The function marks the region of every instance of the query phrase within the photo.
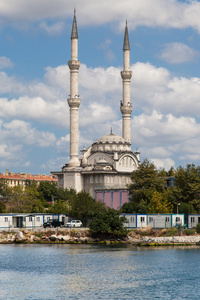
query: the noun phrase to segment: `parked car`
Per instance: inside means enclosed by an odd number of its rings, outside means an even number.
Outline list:
[[[81,221],[79,220],[72,220],[66,223],[66,227],[68,227],[73,228],[71,227],[76,228],[84,226],[83,225]]]
[[[64,226],[64,222],[60,221],[57,219],[52,219],[48,220],[48,221],[43,223],[43,226],[44,228],[49,227],[60,227]]]

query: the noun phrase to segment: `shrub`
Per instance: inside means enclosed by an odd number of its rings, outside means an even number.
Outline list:
[[[196,232],[199,233],[200,233],[200,224],[199,222],[196,226]]]
[[[178,230],[176,229],[178,228],[169,228],[167,231],[167,236],[173,236],[177,235]]]
[[[113,209],[107,208],[105,208],[105,209],[96,213],[93,219],[90,223],[89,227],[92,234],[94,236],[104,235],[118,237],[118,238],[122,237],[127,236],[128,230],[124,227],[125,217],[120,217],[120,212]]]
[[[189,235],[187,236],[191,235],[194,235],[196,231],[193,227],[192,229],[184,229],[183,232],[184,235]]]

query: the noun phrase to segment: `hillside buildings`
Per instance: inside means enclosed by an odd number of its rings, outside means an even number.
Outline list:
[[[24,188],[29,185],[32,180],[38,184],[43,181],[57,182],[58,178],[54,175],[49,175],[41,174],[43,175],[38,174],[34,175],[27,173],[17,173],[9,172],[8,168],[7,170],[6,168],[6,173],[0,173],[0,180],[5,182],[6,183],[8,187],[21,186]]]
[[[74,11],[74,16],[71,35],[71,59],[68,63],[70,71],[70,96],[67,101],[70,109],[70,159],[68,163],[62,167],[61,171],[54,171],[50,173],[58,176],[58,186],[64,188],[74,188],[77,192],[84,190],[89,193],[98,200],[102,201],[107,205],[113,208],[119,208],[123,203],[128,201],[128,194],[127,185],[131,182],[130,175],[133,170],[137,169],[139,162],[139,151],[133,153],[131,149],[131,114],[133,109],[130,97],[130,85],[132,74],[130,67],[130,48],[127,22],[125,28],[123,51],[123,70],[121,71],[123,95],[120,105],[120,109],[122,116],[122,136],[116,135],[113,130],[97,140],[86,149],[81,149],[81,155],[79,158],[79,108],[81,101],[78,91],[78,76],[80,65],[78,58],[78,34],[76,16]]]

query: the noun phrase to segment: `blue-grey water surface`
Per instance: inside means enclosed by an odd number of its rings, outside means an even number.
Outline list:
[[[138,248],[131,246],[107,246],[85,245],[0,245],[0,299],[18,299],[23,300],[32,299],[36,300],[51,299],[200,299],[200,248]]]

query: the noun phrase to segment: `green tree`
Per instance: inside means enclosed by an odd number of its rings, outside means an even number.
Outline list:
[[[175,175],[175,184],[173,188],[169,193],[169,197],[170,201],[174,204],[174,212],[176,212],[176,206],[179,202],[181,204],[183,209],[183,203],[191,205],[188,207],[184,206],[186,207],[184,208],[190,211],[195,211],[200,214],[200,168],[198,165],[197,167],[193,164],[188,164],[185,168],[180,166],[178,167],[176,172]],[[183,211],[180,206],[179,212]],[[185,211],[183,212],[186,213]]]
[[[0,213],[5,213],[6,211],[6,206],[4,202],[0,200]]]
[[[7,210],[10,212],[15,213],[23,213],[24,211],[24,206],[23,208],[24,200],[24,195],[23,190],[21,186],[14,186],[16,187],[9,188],[9,193],[8,191],[9,199],[7,206]]]
[[[57,198],[59,194],[58,186],[57,188],[57,183],[48,181],[41,181],[38,187],[38,191],[40,195],[40,198],[42,198],[47,202],[51,202],[54,196],[56,200],[56,196]]]
[[[88,222],[94,215],[97,211],[101,211],[102,210],[104,206],[102,202],[96,202],[94,198],[92,198],[89,194],[84,191],[82,191],[77,194],[72,196],[70,200],[69,201],[69,207],[70,211],[69,212],[69,216],[74,218],[79,219],[83,222],[84,226],[86,226]]]
[[[0,195],[4,197],[8,196],[9,192],[9,187],[8,189],[7,181],[3,178],[1,178],[0,181]]]
[[[54,202],[54,205],[49,205],[48,213],[49,211],[49,213],[60,214],[64,214],[69,215],[69,205],[68,201],[66,201],[58,200]]]
[[[135,213],[135,204],[132,202],[127,202],[129,203],[124,203],[121,208],[120,211],[122,213]]]
[[[10,188],[9,195],[9,199],[10,199],[8,203],[7,209],[9,212],[18,213],[36,213],[41,212],[41,214],[44,210],[44,206],[42,202],[39,197],[39,192],[38,192],[36,183],[32,182],[30,186],[26,186],[25,190],[20,186],[16,186],[12,188]]]
[[[137,170],[133,171],[131,175],[132,182],[129,186],[130,191],[131,201],[133,204],[133,210],[137,213],[148,213],[149,211],[149,207],[150,201],[152,204],[152,202],[155,197],[155,192],[161,193],[164,200],[165,194],[165,189],[164,187],[166,183],[166,179],[162,176],[164,175],[163,170],[159,171],[158,171],[153,163],[150,163],[146,158],[139,166]],[[163,201],[160,202],[164,205]]]
[[[154,192],[151,199],[149,203],[148,209],[148,213],[152,214],[159,213],[172,213],[173,211],[173,205],[168,201],[166,197],[165,192],[162,193],[155,191]]]
[[[95,213],[94,217],[89,226],[90,229],[93,236],[99,236],[104,235],[109,236],[122,237],[127,235],[127,230],[124,226],[124,222],[126,221],[126,217],[120,217],[120,212],[110,208],[105,208],[100,211]]]

